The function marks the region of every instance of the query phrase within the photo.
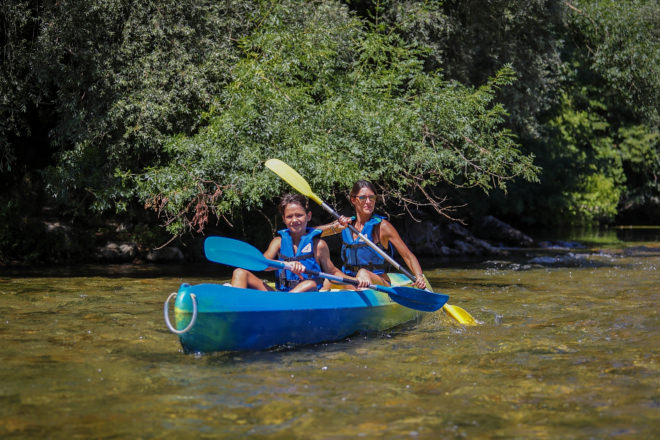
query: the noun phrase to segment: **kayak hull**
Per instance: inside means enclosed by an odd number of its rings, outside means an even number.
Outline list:
[[[248,350],[261,350],[279,346],[301,345],[340,340],[358,332],[381,331],[421,318],[426,313],[401,306],[390,299],[387,293],[371,290],[333,290],[325,292],[292,293],[288,292],[265,292],[214,284],[191,285],[183,283],[177,293],[174,308],[175,328],[180,329],[191,327],[184,333],[179,334],[180,342],[185,352],[202,352]],[[406,279],[398,274],[390,274],[394,285],[406,284]]]

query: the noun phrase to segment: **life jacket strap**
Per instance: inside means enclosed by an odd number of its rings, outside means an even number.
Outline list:
[[[314,278],[310,278],[301,280],[291,280],[281,276],[279,279],[279,283],[278,283],[280,287],[284,287],[290,290],[297,286],[300,282],[310,280],[314,281],[317,285],[317,287],[321,285],[323,281],[323,279],[318,277]]]
[[[371,263],[364,265],[350,265],[344,264],[344,268],[348,270],[352,273],[356,273],[363,268],[373,272],[375,270],[381,270],[385,272],[389,268],[390,264],[386,262],[387,263],[377,264]]]

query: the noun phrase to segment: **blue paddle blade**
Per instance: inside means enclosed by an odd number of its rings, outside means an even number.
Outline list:
[[[449,297],[446,295],[404,286],[390,286],[392,287],[371,284],[369,288],[387,293],[392,300],[408,308],[429,312],[435,311],[444,306]],[[307,270],[306,272],[312,275],[347,284],[358,285],[358,281],[353,279],[333,275],[321,272]]]
[[[390,287],[376,286],[381,290],[389,294],[390,298],[394,301],[406,307],[422,311],[432,312],[442,308],[449,299],[448,295],[436,293],[404,286]]]
[[[207,238],[204,243],[204,251],[207,258],[211,261],[235,267],[239,267],[247,270],[260,271],[270,268],[282,268],[284,263],[267,259],[260,251],[250,244],[234,239],[223,237],[212,236]]]

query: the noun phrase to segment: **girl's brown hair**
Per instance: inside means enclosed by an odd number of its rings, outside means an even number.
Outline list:
[[[284,211],[287,205],[292,204],[296,204],[302,207],[305,211],[305,213],[309,212],[309,205],[308,200],[305,196],[298,194],[293,194],[289,193],[284,195],[281,200],[278,206],[278,210],[281,216],[284,216]]]

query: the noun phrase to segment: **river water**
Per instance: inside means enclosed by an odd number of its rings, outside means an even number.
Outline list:
[[[429,439],[443,438],[624,439],[657,438],[660,432],[660,320],[657,306],[660,300],[660,240],[656,233],[633,242],[623,231],[611,231],[585,247],[511,250],[509,254],[479,261],[424,262],[425,271],[436,291],[450,294],[450,304],[460,305],[483,324],[463,329],[441,313],[428,314],[422,321],[378,334],[356,335],[340,342],[246,353],[183,354],[177,337],[166,329],[162,314],[164,299],[183,282],[195,283],[226,280],[229,275],[217,267],[145,266],[79,267],[0,272],[0,438],[184,438],[345,439],[350,438]]]

